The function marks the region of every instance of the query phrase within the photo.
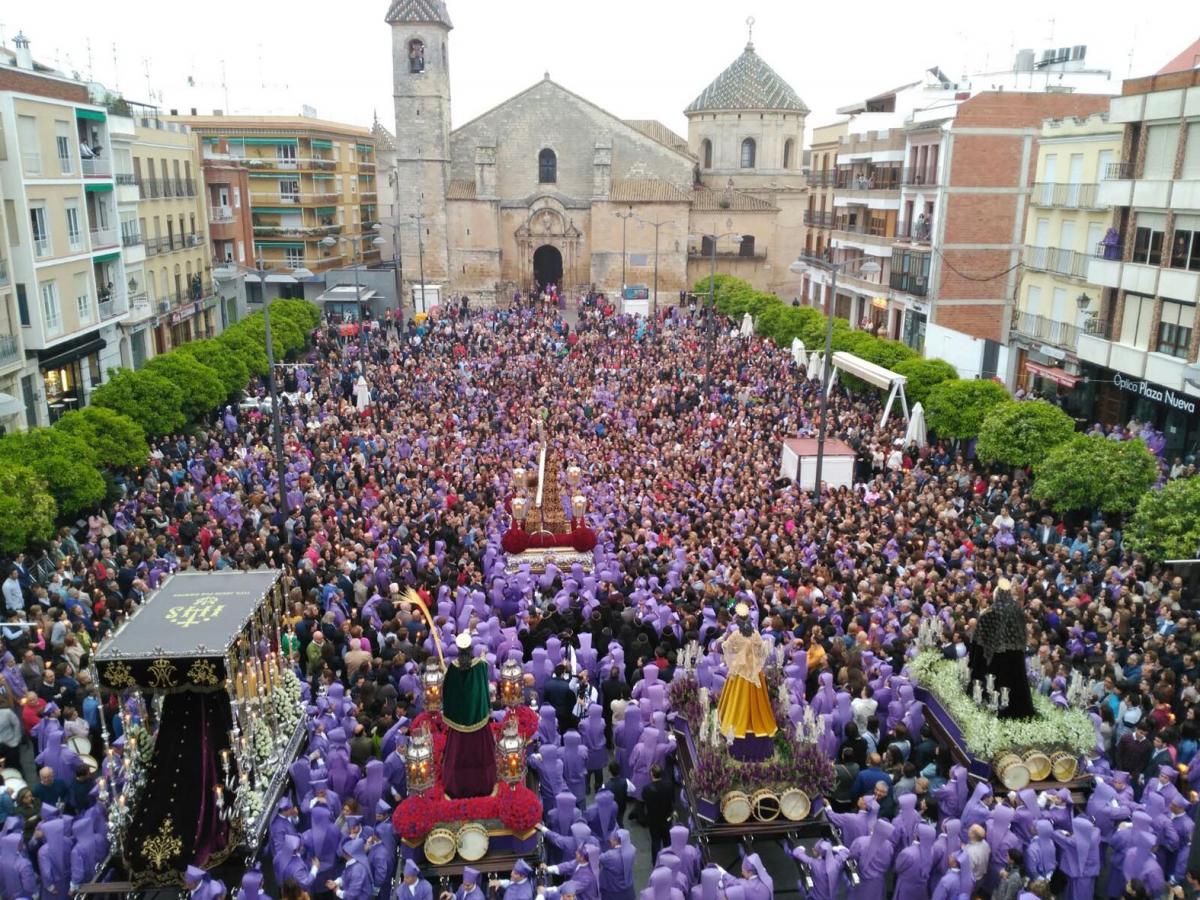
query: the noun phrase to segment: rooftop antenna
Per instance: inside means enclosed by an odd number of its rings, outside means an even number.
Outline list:
[[[4,23],[0,22],[0,47],[7,47],[7,43],[5,35],[4,27]]]
[[[119,70],[117,44],[113,41],[112,46],[112,55],[114,70],[114,91],[119,91],[120,87],[119,82]]]
[[[89,37],[86,41],[87,63],[87,79],[89,82],[94,80],[93,75],[93,57],[90,39]]]
[[[148,97],[152,92],[152,82],[150,66],[150,61],[148,57],[143,57],[143,70],[146,81],[146,87]]]
[[[1056,19],[1052,17],[1048,20],[1049,32],[1047,40],[1049,44],[1053,45],[1055,38],[1055,31]]]
[[[1134,49],[1136,47],[1137,35],[1137,28],[1135,24],[1133,31],[1132,40],[1128,54],[1128,61],[1127,76],[1132,76],[1133,67]]]

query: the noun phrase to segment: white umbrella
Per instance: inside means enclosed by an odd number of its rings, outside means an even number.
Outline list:
[[[754,323],[753,318],[749,312],[746,312],[743,317],[740,330],[741,335],[748,338],[753,336],[754,332]]]
[[[369,386],[364,376],[360,375],[355,385],[354,391],[356,400],[356,408],[361,412],[370,405],[371,400]]]
[[[912,407],[904,441],[905,446],[915,443],[921,448],[927,445],[927,431],[923,406],[919,401]]]
[[[806,364],[806,349],[803,341],[796,336],[793,340],[791,350],[794,361],[797,366],[802,366]]]

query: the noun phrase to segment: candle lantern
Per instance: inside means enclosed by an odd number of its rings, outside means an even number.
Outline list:
[[[442,708],[442,687],[444,674],[437,660],[430,658],[426,663],[422,678],[424,693],[424,702],[425,710],[431,712],[439,712]]]
[[[510,719],[497,743],[498,763],[498,778],[510,785],[518,784],[525,779],[526,771],[525,740],[520,734],[515,719]]]
[[[427,730],[411,736],[405,749],[406,772],[408,790],[417,795],[421,795],[432,787],[435,781],[434,774],[432,741]]]
[[[528,502],[525,498],[517,496],[513,498],[511,502],[511,509],[513,518],[517,521],[522,522],[526,519],[528,512]]]
[[[501,665],[499,673],[499,683],[501,700],[505,706],[511,708],[520,705],[522,697],[524,671],[520,663],[512,659],[508,659]]]
[[[576,487],[582,482],[582,469],[577,465],[572,465],[567,467],[566,472],[566,482],[572,487]]]
[[[587,498],[580,494],[576,494],[571,499],[571,504],[572,514],[574,518],[579,519],[583,518],[587,510]]]
[[[515,467],[512,472],[512,482],[514,492],[519,495],[523,494],[527,486],[527,471],[522,467]]]

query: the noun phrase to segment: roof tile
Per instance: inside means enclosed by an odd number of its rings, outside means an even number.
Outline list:
[[[613,179],[611,187],[610,202],[689,202],[691,198],[688,192],[666,181],[658,179]]]
[[[724,71],[684,110],[685,114],[719,110],[767,110],[792,111],[807,114],[810,110],[795,92],[754,50],[753,44],[747,44],[743,53]]]
[[[385,17],[385,21],[389,24],[394,24],[399,22],[414,23],[428,23],[441,24],[448,28],[452,26],[444,0],[393,0]]]

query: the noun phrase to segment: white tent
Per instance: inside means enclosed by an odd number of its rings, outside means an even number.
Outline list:
[[[748,338],[753,336],[754,332],[754,322],[753,318],[749,312],[746,312],[743,317],[740,330],[741,336]]]
[[[878,428],[882,428],[887,424],[895,398],[899,397],[905,418],[909,419],[909,410],[904,389],[908,378],[848,352],[836,352],[831,356],[834,369],[829,387],[831,391],[836,382],[838,369],[880,388],[890,390]]]
[[[796,336],[793,340],[791,350],[795,365],[800,366],[806,365],[806,349],[803,341]]]
[[[904,441],[906,447],[914,443],[921,447],[927,446],[927,431],[924,411],[922,403],[918,402],[912,407]]]

